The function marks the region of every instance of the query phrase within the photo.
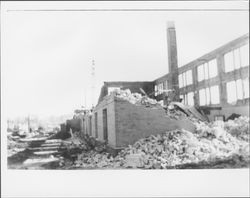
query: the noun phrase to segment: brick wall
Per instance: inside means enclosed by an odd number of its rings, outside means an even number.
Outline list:
[[[125,146],[129,144],[132,144],[139,139],[146,137],[152,134],[157,134],[165,132],[170,130],[179,129],[183,128],[190,131],[195,131],[195,126],[188,120],[174,120],[166,117],[164,109],[160,108],[149,108],[141,106],[137,106],[125,101],[116,98],[115,106],[116,120],[116,146],[121,147]]]

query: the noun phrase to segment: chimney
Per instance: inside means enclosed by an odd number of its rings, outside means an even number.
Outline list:
[[[172,21],[168,21],[167,24],[167,36],[168,54],[168,61],[170,77],[169,82],[169,89],[173,89],[174,91],[174,93],[173,100],[178,101],[179,101],[179,91],[178,72],[178,68],[177,51],[176,34],[174,22]]]

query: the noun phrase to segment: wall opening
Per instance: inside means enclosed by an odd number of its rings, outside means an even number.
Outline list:
[[[92,136],[92,116],[90,116],[89,119],[89,135]]]
[[[103,109],[103,137],[105,141],[108,141],[108,130],[107,115],[107,109]]]
[[[98,138],[98,116],[96,111],[95,114],[95,138]]]

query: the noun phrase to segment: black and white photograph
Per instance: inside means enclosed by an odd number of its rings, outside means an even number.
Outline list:
[[[23,176],[36,173],[53,174],[89,174],[96,173],[98,178],[109,172],[121,173],[121,181],[123,172],[137,174],[141,171],[145,174],[158,173],[163,175],[160,182],[172,171],[177,174],[190,171],[214,171],[218,173],[226,171],[239,172],[238,184],[243,186],[229,189],[237,195],[249,196],[249,182],[246,178],[250,168],[249,131],[249,1],[210,2],[206,1],[186,2],[180,1],[172,2],[134,1],[109,2],[101,1],[51,1],[31,1],[15,2],[1,1],[1,171],[7,174],[19,174]],[[166,196],[165,190],[146,195]],[[97,196],[113,196],[104,193],[98,192]],[[177,191],[176,196],[186,196]],[[119,196],[131,196],[128,192]],[[129,180],[139,179],[135,176]],[[237,194],[238,189],[242,190]]]

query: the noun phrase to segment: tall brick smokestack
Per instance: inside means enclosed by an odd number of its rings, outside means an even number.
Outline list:
[[[177,48],[176,35],[175,26],[173,21],[168,21],[167,24],[167,36],[168,54],[168,61],[170,77],[170,80],[168,88],[174,90],[173,98],[172,99],[176,101],[180,100],[179,99],[179,91],[178,72],[178,65],[177,52]]]

